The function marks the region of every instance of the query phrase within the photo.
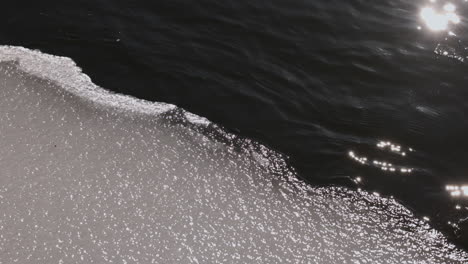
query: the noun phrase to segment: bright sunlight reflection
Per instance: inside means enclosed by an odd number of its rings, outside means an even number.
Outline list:
[[[453,197],[462,197],[460,196],[468,197],[468,185],[456,186],[458,185],[448,185],[447,184],[446,189],[450,194]]]
[[[434,31],[443,31],[448,29],[450,23],[457,24],[460,22],[460,17],[455,13],[456,9],[455,5],[451,3],[448,3],[443,6],[443,10],[437,10],[432,7],[424,7],[421,11],[420,15],[423,20],[428,28]]]

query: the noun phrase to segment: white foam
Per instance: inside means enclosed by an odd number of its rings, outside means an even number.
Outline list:
[[[95,85],[87,75],[82,73],[81,69],[69,58],[45,54],[35,50],[26,49],[22,47],[2,46],[0,49],[0,61],[14,61],[19,63],[19,68],[26,72],[45,79],[53,81],[68,91],[99,104],[103,104],[109,107],[114,107],[128,111],[135,111],[158,115],[175,108],[175,105],[157,102],[150,102],[132,97],[127,95],[123,95],[110,92]]]
[[[361,191],[353,191],[340,188],[312,188],[299,180],[280,155],[253,141],[242,139],[209,125],[209,121],[184,112],[181,116],[172,105],[142,101],[131,97],[110,93],[92,83],[69,58],[51,56],[19,47],[0,47],[0,262],[11,263],[297,263],[467,263],[467,254],[446,241],[442,234],[430,228],[426,221],[415,218],[411,212],[394,200]]]
[[[203,117],[201,117],[192,113],[188,112],[185,111],[184,114],[188,121],[194,124],[197,124],[206,126],[210,124],[212,123],[207,119]]]

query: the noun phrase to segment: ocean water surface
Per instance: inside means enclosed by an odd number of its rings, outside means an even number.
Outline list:
[[[386,253],[364,255],[373,260],[393,259],[397,264],[403,257],[397,249],[385,251],[393,242],[409,238],[383,224],[386,218],[396,219],[396,230],[420,234],[412,240],[423,260],[437,255],[444,259],[452,242],[462,249],[468,249],[467,31],[468,4],[465,1],[51,1],[26,6],[9,2],[1,9],[0,44],[38,49],[44,53],[16,50],[15,56],[9,57],[10,48],[1,48],[7,63],[3,65],[2,159],[6,178],[1,179],[5,192],[15,196],[10,200],[3,193],[5,210],[16,210],[19,205],[26,206],[24,211],[18,212],[18,220],[28,206],[18,190],[27,187],[39,192],[40,177],[51,185],[45,185],[45,191],[64,186],[61,195],[79,195],[93,191],[71,185],[80,183],[79,175],[104,187],[105,180],[97,175],[118,175],[119,167],[111,161],[120,163],[130,157],[132,171],[123,171],[122,175],[138,175],[124,200],[137,189],[149,196],[149,187],[140,185],[152,175],[165,175],[175,184],[174,175],[187,184],[185,192],[168,183],[168,200],[181,210],[167,216],[182,216],[183,199],[178,196],[206,189],[196,185],[197,180],[207,183],[220,199],[207,197],[208,203],[221,207],[222,200],[245,187],[246,192],[259,192],[253,196],[254,201],[262,195],[262,208],[273,215],[255,213],[252,228],[260,223],[283,243],[306,247],[307,241],[326,240],[327,236],[333,241],[315,244],[309,252],[315,252],[318,263],[335,263],[341,258],[350,258],[353,252],[364,252],[339,241],[342,237],[330,234],[343,229],[343,237],[356,236],[345,223],[365,229],[362,245],[374,245]],[[96,94],[81,93],[87,90],[76,83],[82,81],[88,86],[87,77],[69,83],[59,83],[68,79],[60,73],[59,66],[43,58],[43,53],[71,58],[100,88],[146,100],[127,99],[131,97],[112,95],[101,100],[89,100],[107,93],[97,88]],[[38,156],[38,178],[32,179],[35,168],[13,164],[12,161],[34,159],[36,151],[52,154],[61,144],[55,144],[49,132],[75,150],[61,150],[59,157]],[[249,148],[260,148],[236,158],[224,153],[218,161],[205,151],[216,153],[227,144],[242,152]],[[281,195],[282,181],[298,183],[302,187],[289,190],[283,204],[274,200],[268,205],[266,197]],[[249,255],[265,261],[263,254],[288,258],[274,244]],[[109,131],[101,150],[79,145]],[[169,260],[180,240],[161,244],[161,259]],[[142,147],[158,137],[175,133],[175,137],[159,144],[166,144]],[[372,216],[366,206],[353,206],[353,200],[371,199]],[[249,211],[232,200],[226,206],[233,206],[231,213]],[[281,164],[281,171],[257,173],[273,164]],[[432,233],[438,240],[442,235],[451,241],[439,245],[429,238]],[[193,158],[183,150],[186,143],[199,152]],[[171,166],[183,161],[201,160],[193,168],[189,165]],[[56,212],[50,224],[67,223]],[[2,247],[8,259],[21,252]],[[51,163],[55,159],[76,165],[69,168]],[[153,156],[155,164],[148,166],[150,151],[165,153]],[[59,201],[42,193],[36,201]],[[306,235],[324,225],[323,235]],[[166,171],[156,157],[168,157]],[[201,249],[214,242],[207,238],[206,243],[193,242]],[[129,149],[104,143],[123,141]],[[300,261],[292,256],[310,257],[308,253],[289,255],[290,260]],[[139,203],[132,199],[143,216],[149,217]],[[193,174],[186,171],[208,169],[205,180],[201,171]],[[64,183],[48,182],[63,174]],[[78,220],[92,212],[75,212]],[[302,234],[287,243],[287,234]],[[74,95],[60,100],[64,89]],[[249,245],[237,253],[246,258]],[[224,133],[240,138],[234,143]],[[31,234],[34,221],[24,228]],[[237,168],[231,174],[219,168]],[[229,225],[221,221],[217,226],[221,230]],[[2,225],[16,231],[20,225]],[[463,254],[451,259],[463,263]],[[35,68],[26,64],[38,65],[33,57],[43,62]],[[100,238],[103,243],[113,241],[110,237]],[[43,83],[53,79],[52,89]],[[182,108],[217,124],[187,113]],[[84,76],[77,70],[69,76]],[[135,117],[125,117],[139,108]],[[49,141],[34,141],[35,135]],[[186,215],[194,217],[202,208]],[[68,125],[58,120],[71,118]],[[233,181],[232,183],[214,183],[209,181]],[[90,253],[90,260],[102,253]],[[48,170],[57,166],[57,175]],[[153,223],[146,217],[142,225]],[[443,251],[427,255],[423,251]],[[208,145],[200,151],[195,145]],[[109,179],[125,184],[121,178]],[[169,233],[161,239],[175,238]],[[83,120],[83,132],[77,117]],[[104,208],[96,212],[110,214]],[[37,235],[47,235],[46,228]],[[164,186],[154,183],[155,190]],[[213,138],[203,139],[208,132]],[[185,178],[192,174],[193,182]],[[20,242],[26,252],[30,249]]]

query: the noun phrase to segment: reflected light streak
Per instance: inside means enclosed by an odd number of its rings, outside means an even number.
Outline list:
[[[368,158],[364,156],[359,156],[352,150],[348,152],[349,157],[360,164],[374,166],[379,168],[384,171],[391,172],[410,173],[414,170],[403,166],[393,165],[392,163],[384,161],[374,160],[373,159],[371,163]],[[389,141],[377,141],[377,148],[381,150],[387,150],[394,153],[405,157],[408,153],[404,151],[414,152],[414,149],[410,148],[403,148],[401,145],[395,144]]]
[[[387,141],[380,141],[379,143],[378,141],[377,147],[381,149],[388,149],[392,152],[399,154],[403,156],[406,156],[406,152],[404,151],[402,151],[402,147],[399,145],[391,143],[393,142]],[[411,152],[415,151],[411,148],[409,148],[407,149]]]
[[[379,168],[384,171],[393,172],[407,173],[411,173],[413,170],[412,168],[408,168],[400,166],[396,166],[389,162],[381,161],[377,160],[373,160],[372,163],[368,162],[368,158],[367,157],[359,156],[353,151],[349,151],[348,154],[350,158],[359,163],[365,165],[372,165]]]
[[[367,164],[367,158],[365,157],[360,157],[356,155],[353,151],[351,151],[348,153],[351,158],[356,161],[362,164]]]
[[[468,185],[463,185],[459,186],[455,185],[448,185],[447,184],[446,189],[450,194],[453,197],[468,197]]]

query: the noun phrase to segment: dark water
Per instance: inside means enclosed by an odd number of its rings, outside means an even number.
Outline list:
[[[453,0],[462,22],[449,27],[457,36],[448,36],[448,29],[435,32],[426,27],[420,16],[421,8],[430,5],[429,1],[391,0],[387,1],[341,0],[324,0],[218,1],[212,0],[130,1],[85,0],[81,1],[38,1],[26,5],[18,3],[1,3],[0,45],[18,45],[72,58],[98,85],[114,91],[150,100],[172,103],[209,119],[240,135],[258,140],[290,157],[289,161],[305,180],[315,185],[336,185],[360,188],[396,198],[421,217],[428,217],[435,228],[442,231],[461,247],[468,248],[468,200],[463,195],[452,197],[445,186],[468,184],[468,103],[468,81],[465,46],[468,42],[468,28],[464,17],[468,14],[468,3]],[[394,151],[376,146],[382,140],[402,147]],[[365,165],[356,161],[360,157],[366,157]]]

